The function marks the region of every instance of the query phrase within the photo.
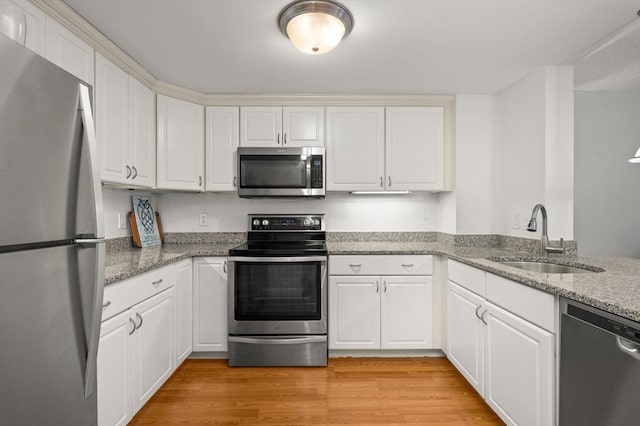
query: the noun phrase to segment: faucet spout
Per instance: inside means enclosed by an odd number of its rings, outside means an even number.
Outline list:
[[[564,253],[565,251],[564,247],[559,248],[553,248],[548,246],[548,220],[546,208],[541,204],[536,204],[533,209],[532,213],[531,218],[527,227],[527,231],[533,232],[537,232],[537,217],[539,212],[543,213],[542,214],[542,232],[539,252],[540,256],[546,256],[550,253]]]

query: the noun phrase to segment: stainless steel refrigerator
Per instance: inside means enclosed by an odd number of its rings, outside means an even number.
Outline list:
[[[77,78],[0,34],[0,425],[92,425],[97,424],[96,365],[104,281],[104,250],[101,189],[90,101],[90,88]]]

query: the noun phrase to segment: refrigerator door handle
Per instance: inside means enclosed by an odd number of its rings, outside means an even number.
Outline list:
[[[84,390],[85,398],[89,397],[92,393],[95,386],[97,363],[98,347],[100,336],[100,332],[104,286],[105,256],[106,258],[104,239],[96,239],[92,240],[86,239],[80,239],[75,242],[80,245],[94,245],[96,256],[94,283],[94,298],[91,313],[91,317],[90,334],[87,339],[87,355],[85,367],[84,384]]]
[[[104,232],[103,207],[101,181],[101,177],[99,165],[97,145],[89,91],[88,87],[80,83],[80,111],[83,127],[83,142],[86,146],[91,160],[91,184],[93,192],[95,211],[95,237],[104,237]]]

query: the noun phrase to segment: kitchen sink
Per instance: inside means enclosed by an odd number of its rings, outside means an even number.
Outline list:
[[[587,267],[579,267],[547,262],[531,261],[497,261],[504,265],[513,267],[531,272],[551,274],[563,274],[586,273],[602,272],[602,269],[585,265]]]

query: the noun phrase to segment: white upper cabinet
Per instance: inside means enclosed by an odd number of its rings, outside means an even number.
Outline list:
[[[25,16],[27,29],[25,46],[32,51],[43,57],[47,56],[46,55],[46,14],[40,9],[29,1],[23,0],[0,0],[0,5],[8,4],[20,10]]]
[[[157,189],[164,189],[194,191],[204,191],[204,106],[162,95],[157,95]]]
[[[340,191],[365,190],[384,190],[384,107],[327,107],[327,190]]]
[[[236,171],[237,165],[237,149],[239,141],[239,107],[206,107],[205,113],[206,117],[205,163],[206,167],[206,192],[236,191],[237,177]]]
[[[119,184],[125,184],[153,188],[155,181],[155,97],[154,93],[100,54],[96,54],[96,80],[95,95],[96,133],[100,151],[101,174],[103,181]]]
[[[327,108],[327,189],[337,191],[372,190],[444,190],[444,107],[390,107],[386,108],[378,107],[342,107],[340,108]]]
[[[156,124],[155,93],[134,78],[129,75],[129,99],[130,103],[129,112],[129,159],[132,169],[132,182],[136,185],[151,188],[155,186],[156,172]]]
[[[250,107],[240,107],[240,145],[252,147],[289,147],[324,146],[324,107]]]
[[[443,107],[395,107],[386,109],[386,188],[390,190],[438,190],[443,189],[444,177],[444,138],[443,134],[444,112]]]
[[[94,82],[94,49],[88,44],[81,39],[51,17],[47,16],[46,21],[46,39],[47,43],[46,58],[75,76],[93,86]]]

